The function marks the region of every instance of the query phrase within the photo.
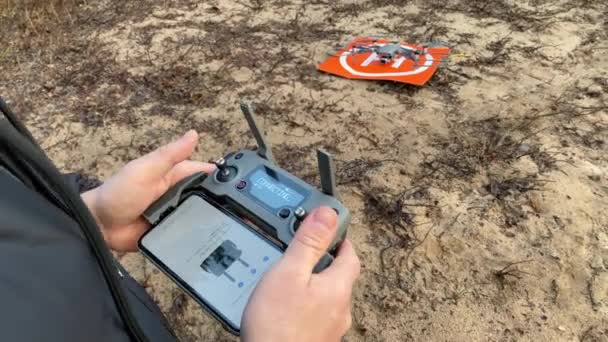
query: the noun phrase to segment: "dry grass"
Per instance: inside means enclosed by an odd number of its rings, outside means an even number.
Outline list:
[[[27,49],[36,47],[43,43],[51,45],[45,39],[59,39],[67,29],[75,23],[77,16],[78,7],[82,1],[76,0],[2,0],[0,3],[0,15],[3,19],[0,23],[0,35],[4,34],[1,41],[8,41],[18,45],[17,48]],[[13,35],[17,32],[17,36]]]
[[[467,122],[454,126],[448,136],[437,137],[434,144],[441,152],[428,157],[423,164],[423,171],[418,179],[442,183],[454,180],[469,180],[476,175],[490,171],[494,168],[508,169],[513,163],[524,156],[528,156],[537,163],[540,172],[543,173],[555,169],[555,159],[553,155],[545,151],[534,143],[534,138],[541,130],[531,131],[532,127],[522,124],[521,122],[492,118],[486,120]]]

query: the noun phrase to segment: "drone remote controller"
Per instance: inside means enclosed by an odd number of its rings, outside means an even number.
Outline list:
[[[319,272],[331,264],[337,248],[345,238],[350,218],[349,210],[337,199],[335,173],[331,156],[320,148],[317,153],[321,184],[321,191],[276,165],[275,161],[262,133],[256,124],[251,106],[246,103],[241,103],[241,109],[258,144],[258,150],[242,150],[231,153],[216,161],[217,170],[209,175],[198,173],[179,182],[146,210],[144,216],[153,226],[180,205],[184,199],[194,192],[201,192],[224,208],[251,223],[274,241],[283,250],[289,245],[302,221],[312,210],[320,206],[332,207],[338,215],[338,228],[336,236],[328,250],[315,267],[314,272]]]

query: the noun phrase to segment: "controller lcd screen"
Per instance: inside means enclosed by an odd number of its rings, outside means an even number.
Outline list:
[[[204,302],[233,328],[239,331],[242,314],[252,292],[261,277],[282,255],[280,250],[236,220],[200,197],[195,195],[187,198],[178,208],[144,236],[141,242],[143,248],[166,267],[192,290],[194,295]]]
[[[249,178],[252,184],[250,191],[250,194],[274,210],[284,206],[295,207],[301,203],[304,200],[305,196],[286,184],[268,175],[266,169],[261,168],[252,173]]]

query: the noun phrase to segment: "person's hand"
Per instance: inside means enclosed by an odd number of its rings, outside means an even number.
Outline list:
[[[248,303],[243,316],[241,327],[242,340],[246,342],[333,342],[340,341],[351,325],[351,298],[353,285],[360,273],[360,264],[352,245],[347,239],[343,242],[333,263],[326,269],[318,274],[312,273],[314,267],[331,243],[336,234],[337,218],[335,213],[331,208],[323,207],[312,212],[303,222],[281,260],[266,273],[254,291]]]
[[[129,163],[115,175],[99,187],[83,194],[82,198],[95,218],[109,247],[117,251],[137,251],[137,241],[149,226],[142,216],[145,209],[161,196],[173,185],[184,178],[198,172],[212,173],[216,166],[211,164],[187,160],[193,152],[198,141],[198,134],[194,131],[189,131],[179,139]]]

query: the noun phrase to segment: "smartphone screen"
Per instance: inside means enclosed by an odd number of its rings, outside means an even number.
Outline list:
[[[249,298],[263,274],[282,256],[282,251],[251,228],[198,195],[190,195],[181,205],[146,234],[140,242],[140,246],[145,254],[193,296],[200,301],[218,318],[222,320],[233,330],[239,332],[242,315]]]

